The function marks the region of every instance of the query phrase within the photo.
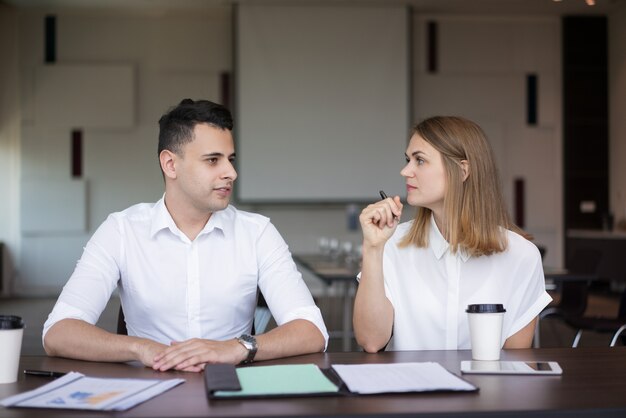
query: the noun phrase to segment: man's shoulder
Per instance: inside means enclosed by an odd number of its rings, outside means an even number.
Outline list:
[[[155,207],[158,203],[138,203],[127,208],[121,211],[111,213],[108,217],[119,222],[124,220],[131,221],[137,221],[148,220],[152,218]]]
[[[233,220],[234,223],[250,228],[250,227],[255,228],[263,229],[270,223],[270,219],[265,216],[260,214],[237,209],[234,205],[230,205],[224,210],[224,214],[228,217]]]

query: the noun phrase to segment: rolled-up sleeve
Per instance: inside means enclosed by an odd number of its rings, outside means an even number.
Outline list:
[[[522,270],[518,275],[516,282],[517,287],[513,293],[509,303],[511,309],[507,308],[514,317],[514,321],[512,321],[508,330],[504,332],[503,341],[518,332],[532,321],[552,300],[545,287],[545,279],[541,259],[538,250],[533,246],[533,252],[522,265],[527,266],[533,266],[527,271]]]
[[[304,319],[313,323],[323,335],[326,349],[329,337],[320,310],[316,305],[304,281],[293,260],[286,243],[272,224],[268,223],[259,236],[257,243],[257,260],[259,268],[259,287],[277,324],[281,325],[296,319]]]
[[[43,327],[42,344],[46,334],[53,325],[63,319],[78,319],[95,325],[106,306],[120,278],[119,259],[121,252],[121,239],[120,231],[114,218],[109,216],[88,242],[80,259],[72,275],[64,287],[52,311],[49,315]]]

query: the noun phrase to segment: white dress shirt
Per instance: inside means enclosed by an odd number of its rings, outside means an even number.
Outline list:
[[[393,335],[386,350],[421,350],[470,349],[470,337],[466,309],[469,304],[488,303],[503,304],[506,311],[503,322],[502,343],[533,320],[552,299],[545,290],[545,282],[540,254],[535,245],[514,232],[506,231],[509,246],[505,251],[487,256],[471,257],[462,251],[452,254],[448,244],[431,218],[428,248],[419,248],[412,246],[401,248],[397,245],[411,227],[412,221],[399,225],[391,239],[385,245],[383,261],[385,292],[394,309]]]
[[[226,340],[251,332],[259,287],[278,326],[298,318],[313,322],[328,342],[328,335],[321,314],[294,263],[286,244],[267,217],[238,210],[232,206],[214,213],[194,241],[178,230],[162,199],[154,204],[138,204],[120,212],[111,214],[98,229],[85,247],[83,254],[44,326],[43,337],[53,324],[64,318],[76,318],[95,325],[114,290],[118,286],[129,335],[148,338],[165,344],[195,338]]]

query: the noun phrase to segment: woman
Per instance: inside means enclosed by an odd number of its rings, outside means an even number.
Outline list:
[[[506,310],[503,323],[503,348],[527,348],[531,346],[536,317],[552,298],[546,293],[540,254],[538,250],[509,219],[501,193],[492,151],[481,128],[471,121],[457,117],[432,117],[415,126],[406,153],[407,164],[400,173],[406,180],[408,205],[417,207],[417,213],[413,221],[398,225],[403,208],[398,196],[371,204],[362,211],[360,218],[363,234],[363,263],[354,308],[354,328],[357,341],[367,352],[376,352],[386,347],[390,350],[470,349],[470,340],[466,306],[477,303],[502,303]]]

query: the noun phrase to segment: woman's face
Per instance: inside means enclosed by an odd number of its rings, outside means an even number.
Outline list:
[[[417,206],[429,208],[437,215],[443,215],[443,202],[446,189],[446,174],[442,159],[441,153],[434,148],[421,137],[417,134],[414,134],[411,139],[406,151],[406,155],[407,163],[400,173],[406,179],[407,197],[407,202],[412,206]]]

